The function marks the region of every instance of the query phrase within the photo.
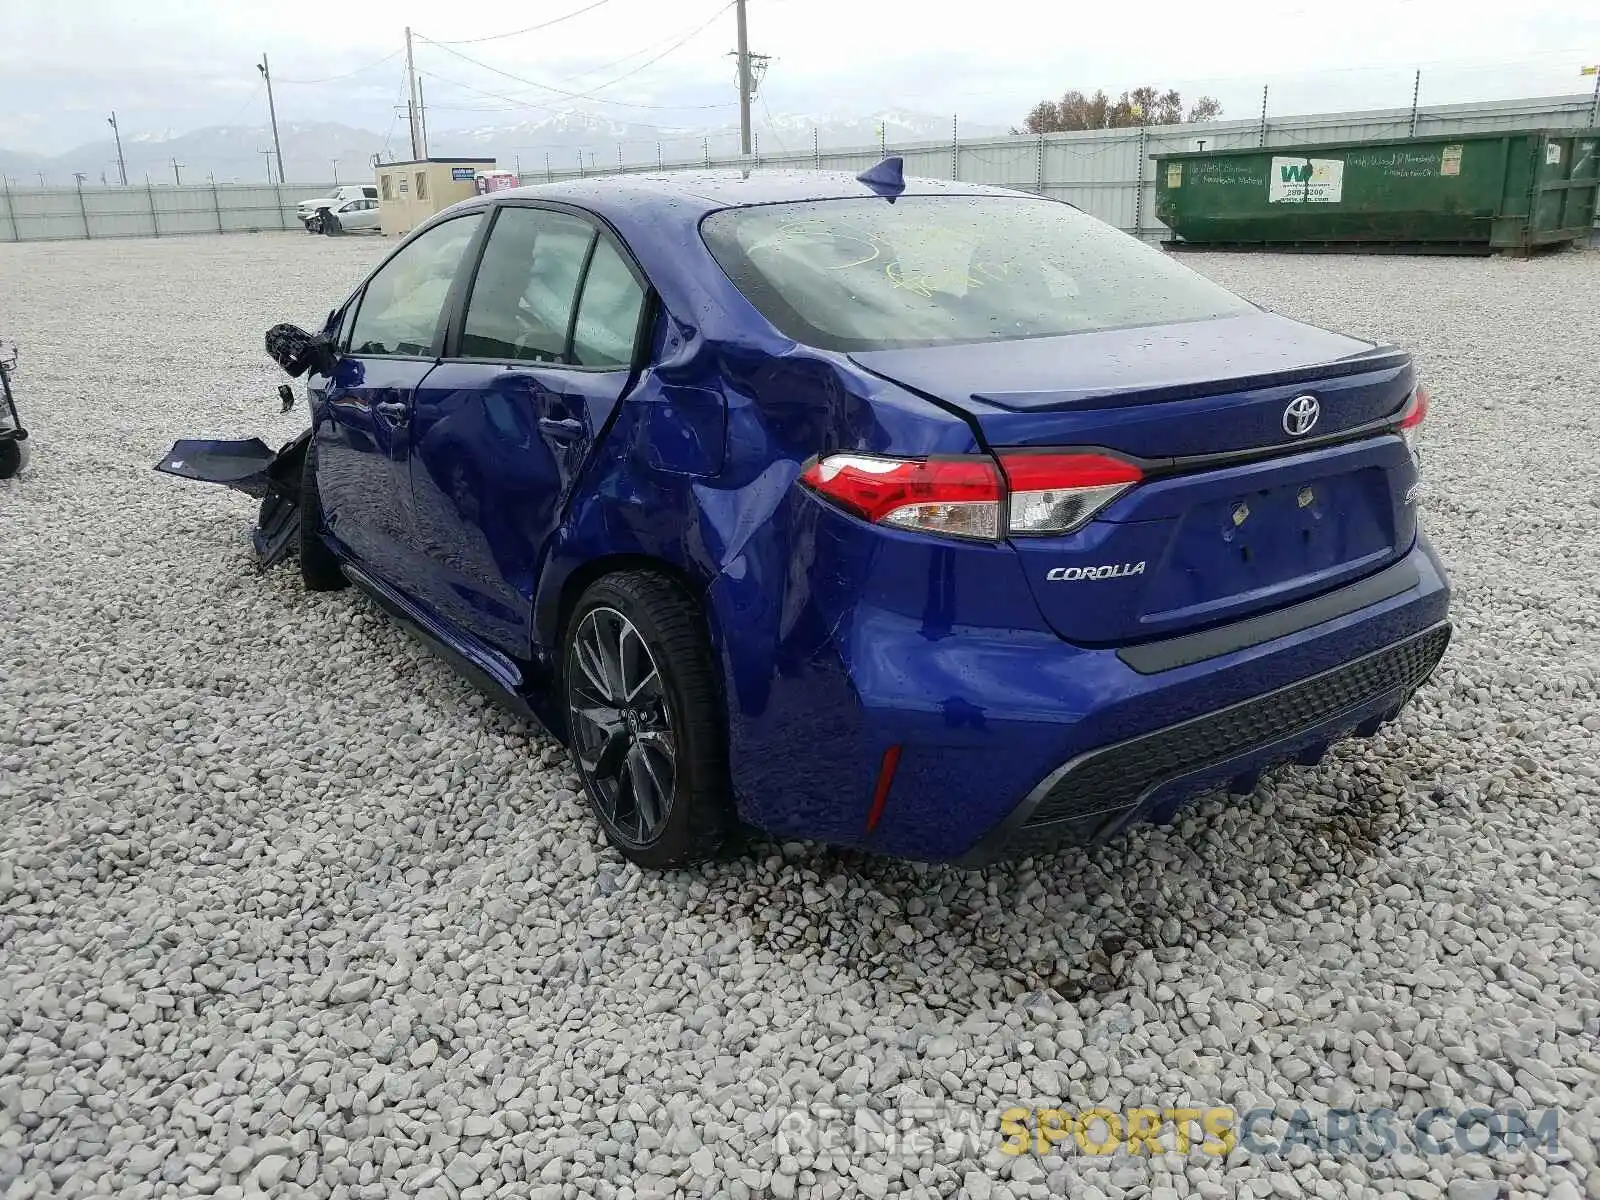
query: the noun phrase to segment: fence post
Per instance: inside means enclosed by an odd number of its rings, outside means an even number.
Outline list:
[[[213,172],[210,178],[210,182],[215,214],[217,223],[217,231],[219,234],[224,232],[224,228],[220,203],[220,199]]]
[[[147,198],[152,222],[153,236],[157,238],[161,236],[157,209],[153,192],[153,185],[147,177]]]
[[[7,219],[10,226],[12,235],[11,240],[15,242],[20,242],[20,230],[14,210],[14,205],[8,178],[5,179],[4,192]]]
[[[958,115],[953,115],[952,120],[951,172],[951,179],[959,179],[959,148]]]
[[[92,240],[92,235],[83,192],[82,180],[80,178],[77,182],[77,193],[80,206],[80,211],[84,226],[84,236],[86,240]]]
[[[1044,191],[1043,181],[1044,173],[1044,161],[1045,135],[1040,133],[1037,140],[1036,151],[1036,193],[1043,195]]]
[[[813,132],[813,161],[814,169],[820,169],[821,165],[820,160],[820,139],[819,128],[814,125]]]
[[[1143,190],[1145,183],[1145,166],[1147,154],[1147,127],[1141,122],[1138,141],[1138,165],[1135,198],[1134,233],[1135,237],[1142,237],[1142,212]]]

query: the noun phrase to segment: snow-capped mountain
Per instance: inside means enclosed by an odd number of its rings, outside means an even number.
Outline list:
[[[433,156],[492,157],[503,167],[536,174],[548,164],[553,171],[569,171],[580,165],[597,170],[632,164],[695,162],[704,156],[727,157],[738,154],[737,125],[665,126],[623,120],[577,108],[533,121],[455,128],[429,128],[429,151]],[[124,131],[123,146],[130,183],[172,183],[174,158],[181,182],[262,182],[267,178],[267,153],[273,144],[271,128],[263,125],[212,126],[180,134]],[[752,128],[761,155],[807,152],[815,139],[822,149],[877,146],[881,124],[887,146],[947,139],[951,133],[950,118],[894,109],[857,118],[817,114],[761,115]],[[402,122],[388,137],[335,122],[290,122],[279,127],[288,182],[322,182],[366,177],[375,153],[391,161],[410,157],[409,137]],[[54,156],[0,152],[0,172],[10,177],[12,186],[37,184],[40,170],[51,185],[71,185],[74,172],[83,172],[88,183],[117,182],[116,147],[109,137]],[[961,127],[962,136],[986,136],[1006,132],[996,125]]]

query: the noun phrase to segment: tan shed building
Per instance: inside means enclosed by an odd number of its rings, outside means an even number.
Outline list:
[[[380,228],[386,236],[404,235],[444,209],[476,194],[476,177],[481,172],[495,170],[495,160],[472,158],[430,158],[422,160],[379,164],[375,169],[379,195]]]

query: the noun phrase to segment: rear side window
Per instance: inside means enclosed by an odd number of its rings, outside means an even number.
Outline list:
[[[502,209],[490,234],[469,301],[459,352],[466,357],[566,363],[569,332],[579,285],[596,233],[586,221],[563,213],[537,209],[510,207]]]
[[[422,233],[399,250],[367,283],[351,332],[350,354],[369,356],[395,355],[412,356],[431,354],[440,315],[465,252],[483,215],[475,212],[445,222]]]
[[[589,367],[623,368],[631,363],[645,297],[644,289],[618,250],[607,240],[601,239],[597,244],[584,280],[573,335],[573,357],[577,364]]]
[[[742,293],[781,333],[820,348],[847,351],[1021,339],[1095,330],[1197,320],[1250,311],[1247,303],[1160,252],[1065,204],[1026,196],[903,196],[893,205],[875,197],[759,206],[716,212],[702,222],[702,235],[712,254]]]

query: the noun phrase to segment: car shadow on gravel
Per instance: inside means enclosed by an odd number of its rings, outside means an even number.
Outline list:
[[[1134,966],[1146,950],[1162,962],[1183,961],[1199,947],[1243,933],[1253,918],[1272,925],[1276,914],[1302,916],[1307,885],[1319,878],[1350,878],[1405,837],[1422,792],[1383,787],[1375,764],[1361,759],[1334,770],[1271,772],[1250,798],[1207,797],[1188,807],[1173,827],[1141,827],[1102,846],[974,870],[897,861],[858,852],[791,843],[753,842],[742,862],[725,863],[707,878],[715,893],[774,955],[820,955],[856,978],[896,992],[914,993],[957,1017],[985,1008],[998,994],[1013,999],[1033,993],[1071,1001],[1111,993],[1135,983]],[[783,866],[752,879],[759,862]]]

